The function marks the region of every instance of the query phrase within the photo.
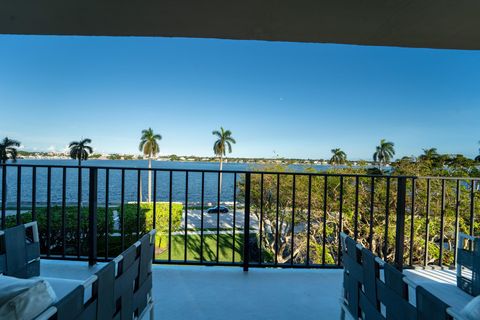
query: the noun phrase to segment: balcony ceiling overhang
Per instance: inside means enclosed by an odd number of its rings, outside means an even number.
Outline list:
[[[480,49],[480,0],[268,0],[115,0],[0,0],[0,34],[64,35],[109,36],[149,36],[284,41],[412,47],[466,49]]]

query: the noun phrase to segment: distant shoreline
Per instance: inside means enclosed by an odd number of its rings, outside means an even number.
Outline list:
[[[223,162],[232,163],[246,164],[283,165],[329,165],[328,161],[324,159],[301,159],[279,158],[225,158]],[[214,163],[219,161],[217,157],[184,156],[171,155],[167,156],[162,156],[152,159],[152,161],[161,162],[193,162]],[[19,160],[72,160],[68,155],[60,154],[51,154],[40,152],[35,154],[21,155],[17,156]],[[136,160],[145,161],[149,159],[140,156],[115,154],[93,154],[88,160],[129,160],[131,161]],[[365,164],[369,165],[371,161],[360,160],[356,161],[347,161],[347,164],[356,166],[363,162]]]

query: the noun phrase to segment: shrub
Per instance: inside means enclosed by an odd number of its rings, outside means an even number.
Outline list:
[[[139,234],[143,234],[153,229],[153,203],[140,203],[140,207],[138,213]],[[169,227],[169,203],[161,202],[156,202],[156,210],[155,229],[157,230],[157,234],[161,234],[168,233]],[[124,213],[125,227],[125,234],[137,234],[137,211],[138,205],[135,203],[130,203],[125,205]],[[172,203],[171,227],[171,231],[173,232],[178,230],[181,224],[183,205],[180,203]],[[120,228],[122,222],[120,220]]]
[[[65,236],[63,236],[62,227],[62,206],[53,206],[50,210],[50,231],[48,234],[47,223],[47,207],[36,208],[36,212],[40,241],[40,248],[42,253],[47,253],[47,238],[49,241],[51,254],[58,254],[62,253],[62,244],[64,238],[66,247],[66,254],[76,254],[77,226],[78,212],[76,206],[69,206],[65,208]],[[87,253],[88,239],[88,224],[89,208],[81,208],[80,215],[80,230],[79,237],[81,248],[81,254]],[[99,240],[99,247],[105,236],[105,208],[97,208],[97,236]],[[113,230],[113,210],[109,208],[108,221],[108,228],[110,234]],[[16,216],[8,216],[6,220],[7,228],[16,225]],[[26,212],[21,214],[23,223],[32,221],[32,212]]]

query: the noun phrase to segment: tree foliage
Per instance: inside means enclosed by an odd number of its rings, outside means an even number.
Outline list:
[[[216,156],[222,157],[226,155],[227,149],[230,154],[232,151],[232,144],[236,143],[235,139],[232,137],[232,133],[230,130],[226,130],[222,127],[221,126],[220,131],[216,130],[215,129],[212,133],[217,139],[214,143],[213,150]]]
[[[17,158],[18,153],[17,148],[20,147],[20,142],[16,140],[10,139],[6,136],[4,139],[0,141],[0,162],[4,164],[5,164],[8,159],[12,159],[13,162],[15,162]]]
[[[93,153],[93,151],[92,147],[87,144],[91,144],[91,139],[85,138],[87,139],[82,139],[79,141],[74,141],[69,144],[70,153],[70,157],[75,160],[78,160],[78,165],[80,166],[81,165],[81,161],[85,161],[88,160],[89,155]]]
[[[333,165],[344,164],[346,161],[347,157],[346,153],[339,148],[336,148],[331,150],[332,156],[329,162],[329,163]]]
[[[376,151],[373,155],[373,160],[375,163],[379,163],[380,165],[384,165],[388,164],[395,154],[394,146],[394,142],[385,141],[387,140],[383,139],[380,142],[379,146],[376,147]]]
[[[356,236],[358,241],[381,257],[388,261],[392,261],[395,253],[396,209],[398,176],[407,176],[407,191],[404,250],[406,264],[411,257],[413,264],[439,264],[440,245],[444,247],[442,263],[449,266],[453,261],[457,223],[459,232],[469,233],[472,228],[475,235],[480,235],[480,223],[476,217],[472,226],[470,222],[471,204],[473,198],[473,208],[480,208],[479,184],[471,180],[443,180],[439,177],[480,177],[478,169],[460,157],[450,155],[450,166],[438,166],[428,158],[419,158],[418,162],[410,158],[404,158],[392,163],[392,170],[379,176],[365,176],[369,169],[352,167],[334,167],[326,172],[318,172],[313,169],[308,169],[308,173],[321,173],[317,175],[292,175],[288,167],[278,165],[265,167],[256,170],[281,172],[280,174],[256,173],[251,174],[251,198],[252,212],[261,222],[262,243],[261,248],[265,252],[264,257],[271,257],[281,263],[290,263],[293,255],[293,263],[305,263],[307,259],[311,263],[329,264],[339,262],[339,231],[342,230],[352,236]],[[244,195],[245,182],[241,181],[239,186],[242,195]],[[428,254],[425,255],[425,239],[427,239]],[[440,238],[443,217],[443,239]],[[435,176],[440,178],[421,178],[425,176]],[[410,238],[413,244],[410,249]]]
[[[139,150],[147,157],[150,158],[156,156],[159,152],[160,150],[158,142],[163,138],[160,134],[155,134],[152,128],[148,128],[150,129],[142,130],[141,140],[140,138]]]

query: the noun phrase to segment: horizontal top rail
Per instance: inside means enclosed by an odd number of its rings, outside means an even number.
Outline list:
[[[419,179],[430,179],[453,180],[469,180],[480,181],[480,177],[467,177],[463,176],[459,177],[447,176],[423,176],[401,175],[391,175],[387,174],[383,175],[373,174],[338,173],[324,172],[313,172],[291,171],[285,171],[253,170],[235,170],[203,169],[196,169],[164,168],[133,167],[105,166],[91,166],[87,164],[82,166],[74,165],[40,164],[23,164],[15,163],[1,164],[0,162],[0,166],[15,167],[27,167],[48,168],[87,169],[94,168],[104,170],[108,169],[113,170],[129,170],[133,171],[138,170],[146,171],[181,172],[193,172],[218,173],[245,174],[249,173],[254,174],[272,174],[293,175],[316,176],[359,177],[372,178],[389,177],[396,178]]]
[[[104,170],[108,169],[113,170],[129,170],[133,171],[137,170],[148,171],[179,172],[220,173],[243,174],[251,173],[252,174],[270,174],[293,175],[316,176],[356,177],[375,178],[387,177],[400,178],[406,178],[410,179],[415,178],[423,178],[423,177],[399,175],[386,175],[366,174],[344,173],[314,172],[279,171],[257,170],[229,170],[207,169],[195,169],[163,168],[133,167],[103,166],[92,166],[86,165],[82,166],[74,165],[32,164],[14,164],[0,164],[0,166],[15,167],[26,167],[49,168],[57,168],[61,169],[65,168],[70,169],[89,169],[94,168]],[[460,179],[471,179],[480,180],[480,178],[457,178]]]

